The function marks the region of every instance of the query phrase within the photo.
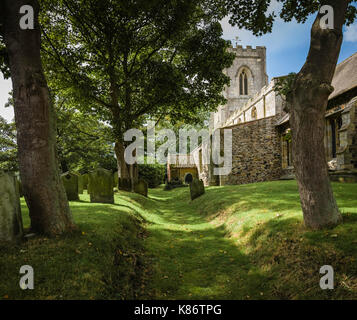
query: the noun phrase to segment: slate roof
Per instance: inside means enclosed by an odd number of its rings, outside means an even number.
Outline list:
[[[332,83],[334,90],[332,94],[330,95],[329,100],[337,97],[348,91],[353,89],[357,87],[357,52],[339,64],[337,65]],[[289,116],[288,114],[283,117],[277,122],[276,126],[280,126],[285,123],[289,122]]]
[[[357,52],[351,56],[339,64],[338,64],[336,68],[334,77],[332,81],[332,85],[335,89],[333,93],[330,95],[329,100],[330,100],[348,91],[357,87]]]

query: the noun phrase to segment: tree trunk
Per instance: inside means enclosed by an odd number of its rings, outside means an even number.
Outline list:
[[[137,164],[131,165],[129,165],[126,163],[124,158],[125,146],[122,142],[118,141],[115,144],[115,152],[117,160],[118,172],[119,178],[126,179],[130,180],[131,187],[131,191],[134,192],[134,187],[138,180],[138,169]]]
[[[115,152],[117,160],[118,172],[119,178],[126,179],[130,179],[130,176],[129,167],[126,163],[124,157],[124,155],[125,147],[123,143],[119,141],[118,140],[115,144]]]
[[[290,109],[290,121],[292,132],[293,158],[300,194],[301,203],[304,216],[305,225],[309,228],[315,230],[334,226],[341,222],[342,218],[336,203],[329,178],[324,142],[325,122],[325,115],[329,96],[333,90],[331,84],[338,59],[343,37],[342,30],[349,1],[330,1],[330,5],[334,8],[334,29],[321,29],[320,22],[322,15],[318,14],[311,31],[311,44],[309,53],[305,64],[297,76],[291,93],[287,98]]]
[[[40,28],[37,17],[39,10],[38,0],[4,0],[5,20],[4,29],[4,39],[9,56],[10,68],[14,94],[15,118],[17,131],[18,153],[21,179],[25,197],[29,210],[31,221],[31,230],[35,232],[50,235],[55,235],[72,230],[74,226],[65,191],[60,179],[56,145],[56,127],[54,109],[50,102],[49,92],[42,68],[40,53]],[[22,5],[31,5],[35,13],[35,28],[23,30],[18,26],[21,16],[19,12]]]

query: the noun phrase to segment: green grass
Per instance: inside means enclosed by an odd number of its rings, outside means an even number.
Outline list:
[[[144,216],[151,224],[147,226],[150,234],[145,243],[146,248],[152,255],[154,271],[148,290],[152,299],[357,299],[357,196],[357,185],[345,184],[334,184],[335,194],[344,217],[344,224],[332,230],[315,232],[308,232],[303,226],[296,181],[286,181],[237,186],[213,187],[207,189],[205,195],[191,202],[188,189],[177,189],[166,193],[159,190],[151,190],[151,198],[143,204],[147,210]],[[320,267],[327,264],[335,268],[335,291],[324,291],[319,288]]]
[[[306,230],[303,226],[296,181],[281,181],[239,186],[211,187],[206,189],[206,194],[192,202],[189,198],[189,188],[181,188],[166,192],[159,188],[150,190],[148,199],[138,195],[122,192],[115,196],[116,205],[104,205],[90,204],[86,195],[81,197],[81,202],[71,202],[71,208],[80,231],[72,235],[55,239],[36,238],[16,247],[0,249],[0,298],[5,296],[11,299],[36,299],[40,298],[57,299],[130,299],[134,298],[155,299],[357,299],[357,184],[333,184],[335,195],[344,218],[344,223],[332,230],[313,232]],[[31,264],[35,270],[35,291],[21,291],[18,286],[20,266],[24,264]],[[319,286],[320,267],[327,264],[335,268],[335,290],[322,291]],[[27,213],[23,203],[24,222],[28,227]]]
[[[0,298],[17,299],[112,299],[135,298],[136,292],[132,285],[132,278],[128,270],[137,270],[137,264],[132,262],[139,259],[142,254],[142,218],[137,211],[139,207],[131,197],[121,196],[114,205],[100,204],[90,204],[88,195],[81,195],[81,201],[69,203],[79,230],[70,235],[55,238],[37,237],[17,246],[11,247],[0,247]],[[35,290],[21,290],[18,285],[20,277],[19,270],[22,265],[30,265],[34,268],[35,278]],[[28,228],[30,223],[26,203],[21,199],[24,227]],[[112,288],[121,285],[121,290],[113,292]],[[117,255],[124,257],[118,266]]]

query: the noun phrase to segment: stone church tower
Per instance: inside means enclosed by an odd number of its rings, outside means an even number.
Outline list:
[[[268,84],[268,77],[266,71],[266,48],[257,46],[254,50],[250,45],[245,48],[238,46],[235,48],[230,48],[229,51],[235,53],[236,57],[231,67],[225,70],[225,74],[229,76],[231,80],[230,86],[225,88],[224,93],[224,97],[228,100],[226,106],[220,106],[217,112],[211,115],[211,121],[210,126],[211,130],[222,126],[233,113],[243,108],[246,103],[258,93],[260,92],[262,88]]]

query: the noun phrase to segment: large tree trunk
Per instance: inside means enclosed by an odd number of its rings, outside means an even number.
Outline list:
[[[40,28],[37,17],[39,10],[38,0],[4,0],[5,19],[4,23],[5,32],[4,37],[7,50],[9,55],[10,67],[14,95],[15,117],[17,131],[18,153],[21,179],[25,197],[30,213],[32,231],[49,235],[55,235],[72,230],[74,226],[65,191],[60,178],[56,147],[56,127],[54,110],[50,100],[49,92],[43,70],[40,55]],[[35,12],[35,30],[21,30],[19,26],[20,15],[19,10],[22,5],[31,5]]]
[[[329,178],[324,142],[325,122],[325,114],[329,96],[333,90],[331,84],[339,55],[343,37],[342,30],[349,1],[330,1],[330,5],[334,8],[334,29],[322,29],[320,25],[321,15],[317,17],[311,31],[311,44],[309,53],[305,64],[297,76],[291,94],[287,97],[290,107],[290,120],[292,132],[293,158],[300,194],[301,203],[304,216],[305,225],[311,229],[319,229],[334,226],[341,222],[342,218],[335,200]]]

